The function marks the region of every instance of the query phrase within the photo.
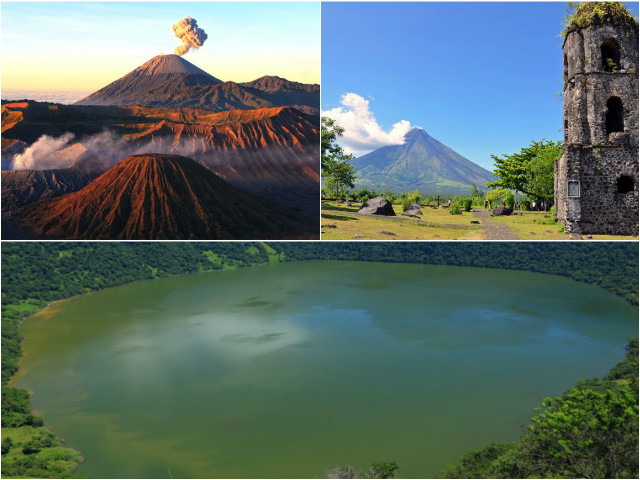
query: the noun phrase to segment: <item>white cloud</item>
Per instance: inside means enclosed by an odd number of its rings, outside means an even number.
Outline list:
[[[384,131],[377,121],[369,106],[369,100],[355,93],[346,93],[341,98],[341,106],[328,110],[322,110],[321,115],[332,118],[340,126],[344,128],[344,134],[339,141],[346,153],[352,153],[358,156],[386,145],[399,145],[404,143],[405,135],[413,128],[409,121],[403,120],[395,123],[389,132]]]

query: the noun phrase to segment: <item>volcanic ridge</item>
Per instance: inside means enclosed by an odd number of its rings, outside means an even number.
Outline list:
[[[49,154],[47,164],[57,164],[56,178],[60,180],[70,172],[59,172],[61,157],[80,152],[91,138],[107,129],[123,141],[109,143],[111,151],[93,149],[85,160],[86,171],[95,177],[128,155],[151,151],[159,153],[180,154],[192,158],[218,174],[235,186],[284,204],[302,207],[315,212],[318,206],[319,178],[318,151],[319,129],[317,116],[307,115],[291,107],[217,112],[192,108],[155,108],[132,106],[94,106],[62,105],[30,102],[17,108],[8,103],[2,106],[3,118],[14,118],[14,122],[7,126],[2,135],[12,136],[14,140],[3,139],[3,143],[12,148],[19,143],[23,146],[34,142],[44,133],[55,137],[68,133],[74,134],[73,145]],[[3,213],[11,206],[22,205],[46,196],[68,192],[68,187],[49,189],[38,175],[26,175],[16,171],[3,171]],[[11,185],[11,201],[6,203],[5,185]],[[64,181],[69,187],[83,187],[76,181]],[[34,182],[30,187],[29,178]]]
[[[317,114],[319,110],[319,85],[310,85],[293,82],[274,76],[265,76],[253,81],[240,84],[228,81],[223,82],[177,55],[159,55],[117,80],[75,103],[79,105],[137,105],[151,107],[196,107],[216,111],[223,111],[231,109],[249,109],[291,106],[310,114]]]
[[[258,197],[235,188],[192,159],[176,155],[144,154],[129,156],[79,191],[58,197],[40,200],[26,206],[10,215],[9,219],[23,233],[40,238],[74,239],[257,239],[304,238],[309,226],[300,219],[300,212],[286,211]]]

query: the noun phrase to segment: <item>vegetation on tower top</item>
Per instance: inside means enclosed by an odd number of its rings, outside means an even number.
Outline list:
[[[631,26],[638,29],[638,21],[628,10],[625,4],[621,2],[569,2],[563,25],[562,36],[566,37],[570,32],[593,25],[601,25],[606,24]]]

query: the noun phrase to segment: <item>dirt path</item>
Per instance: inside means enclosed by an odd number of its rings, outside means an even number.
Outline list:
[[[486,240],[518,240],[520,239],[508,225],[492,220],[489,214],[489,210],[483,208],[478,210],[473,210],[474,217],[478,218],[481,222],[481,226],[484,231]]]

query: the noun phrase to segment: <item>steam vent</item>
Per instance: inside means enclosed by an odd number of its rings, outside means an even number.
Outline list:
[[[564,223],[566,232],[582,234],[638,235],[638,144],[639,140],[638,121],[638,24],[619,2],[587,2],[579,5],[568,21],[563,50],[564,72],[564,152],[555,169],[555,201],[557,218]]]

